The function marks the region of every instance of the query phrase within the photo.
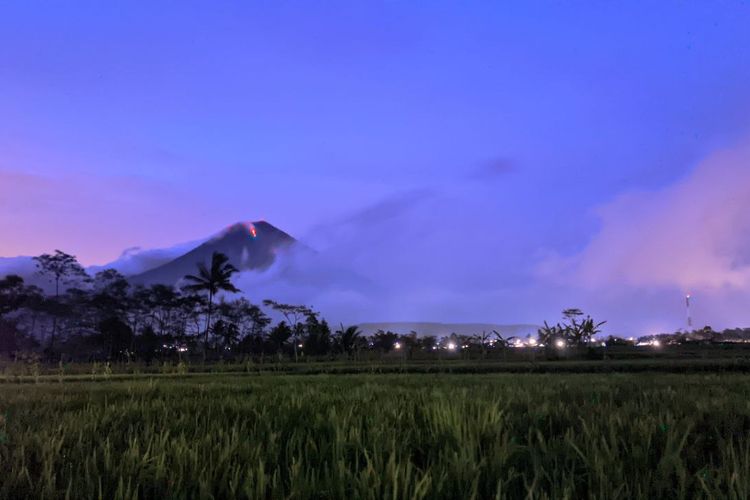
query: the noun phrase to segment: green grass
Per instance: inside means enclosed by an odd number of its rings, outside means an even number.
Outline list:
[[[47,364],[0,361],[0,383],[30,383],[84,380],[100,381],[138,379],[145,376],[173,378],[211,374],[297,374],[301,375],[384,374],[426,374],[557,373],[628,373],[651,372],[674,373],[750,373],[750,357],[701,352],[701,357],[687,357],[684,352],[678,357],[655,357],[628,359],[571,359],[549,360],[542,359],[528,360],[475,359],[409,360],[394,358],[363,360],[306,360],[296,363],[287,359],[281,362],[267,361],[263,363],[250,360],[246,361],[203,363],[199,362],[125,363],[69,363]]]
[[[0,497],[6,498],[426,498],[750,498],[750,376],[739,374],[613,374],[388,374],[324,375],[218,374],[54,383],[0,384]]]

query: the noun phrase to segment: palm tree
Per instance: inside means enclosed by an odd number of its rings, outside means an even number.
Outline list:
[[[357,326],[344,327],[342,323],[340,329],[336,333],[340,347],[346,353],[350,355],[356,346],[361,333]]]
[[[211,259],[211,266],[209,270],[204,263],[198,263],[198,275],[186,275],[185,279],[193,284],[186,285],[183,289],[194,292],[207,292],[207,318],[204,339],[204,358],[208,347],[208,337],[210,329],[214,295],[221,291],[226,291],[234,293],[241,292],[231,283],[231,276],[239,270],[227,261],[230,261],[224,253],[214,252]]]
[[[483,333],[472,336],[472,341],[479,344],[482,358],[483,360],[486,356],[487,352],[487,347],[490,342],[491,335],[485,331],[481,331]]]
[[[577,318],[581,317],[584,313],[579,309],[567,309],[563,312],[563,316],[568,319],[569,324],[562,325],[566,335],[574,343],[578,345],[587,345],[595,335],[601,332],[601,328],[607,321],[596,323],[588,314],[585,319],[579,321]]]
[[[593,319],[589,316],[580,324],[581,337],[584,342],[587,343],[591,342],[591,339],[598,334],[601,333],[601,327],[608,322],[604,321],[597,323],[595,323]]]
[[[559,324],[551,326],[545,321],[543,327],[538,330],[538,342],[549,350],[553,347],[555,342],[562,339],[567,345],[568,338],[567,334],[568,330]]]

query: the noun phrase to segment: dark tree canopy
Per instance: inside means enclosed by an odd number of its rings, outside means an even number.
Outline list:
[[[85,281],[90,278],[75,257],[59,250],[55,250],[55,254],[43,254],[33,258],[36,262],[37,267],[39,274],[48,277],[51,282],[55,284],[55,294],[59,296],[59,284],[67,285],[75,283],[79,281]]]

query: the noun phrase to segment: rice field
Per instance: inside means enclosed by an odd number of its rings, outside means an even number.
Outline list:
[[[65,380],[23,384],[0,384],[0,498],[318,498],[322,499],[473,498],[750,498],[750,376],[742,374],[665,374],[643,373],[581,374],[394,374],[304,375],[228,373],[169,378],[144,376],[125,380]]]

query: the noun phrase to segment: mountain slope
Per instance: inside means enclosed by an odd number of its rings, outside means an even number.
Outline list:
[[[32,257],[24,256],[20,256],[18,257],[0,257],[0,278],[6,275],[15,274],[24,277],[34,274],[37,270],[35,263]]]
[[[47,291],[52,290],[51,284],[49,279],[40,275],[35,262],[32,257],[26,256],[20,256],[18,257],[0,257],[0,278],[13,274],[21,276],[27,285],[35,285]]]
[[[170,262],[129,278],[131,283],[147,285],[159,283],[172,285],[177,283],[187,274],[195,274],[197,270],[196,265],[201,262],[209,264],[213,252],[220,252],[228,256],[231,263],[240,270],[262,270],[268,268],[275,261],[278,254],[296,244],[296,240],[285,232],[264,221],[249,223],[236,223],[218,235]]]
[[[93,265],[86,268],[87,272],[93,276],[98,272],[107,269],[114,269],[126,276],[141,274],[158,267],[164,265],[206,242],[209,238],[182,243],[170,247],[162,248],[144,249],[140,247],[134,247],[126,249],[116,260],[102,265]]]

